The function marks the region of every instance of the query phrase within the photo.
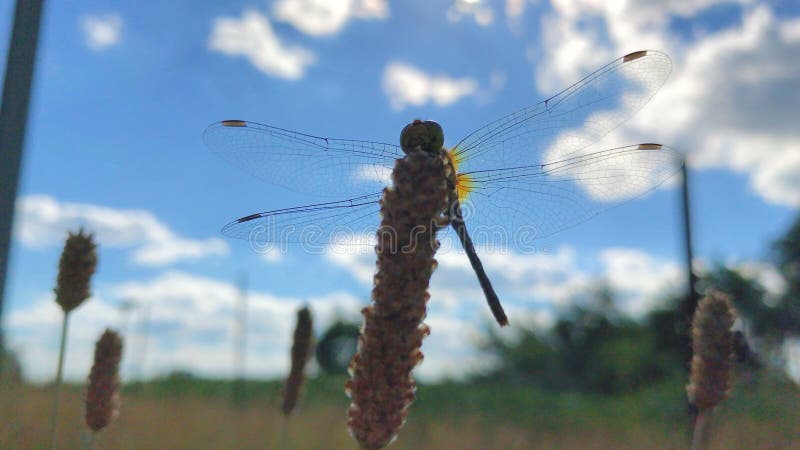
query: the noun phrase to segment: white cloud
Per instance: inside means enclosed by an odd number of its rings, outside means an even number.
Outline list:
[[[392,168],[387,166],[374,166],[362,165],[357,168],[355,175],[359,180],[372,181],[377,181],[387,186],[391,184]]]
[[[468,78],[455,79],[442,75],[430,75],[415,67],[405,63],[394,61],[388,64],[384,70],[382,81],[383,92],[389,97],[391,108],[398,111],[409,105],[416,106],[422,106],[431,101],[441,107],[450,105],[467,96],[475,95],[478,89],[478,84],[474,79]]]
[[[241,19],[231,18],[219,18],[215,19],[211,35],[209,39],[209,49],[233,56],[244,56],[259,70],[270,76],[293,80],[302,78],[305,74],[306,69],[316,61],[316,57],[314,53],[300,46],[288,46],[283,43],[274,32],[267,17],[254,11],[246,11]]]
[[[787,339],[783,345],[783,356],[786,361],[787,374],[795,383],[800,385],[800,339]]]
[[[50,293],[30,302],[26,308],[10,309],[7,320],[8,338],[10,346],[21,359],[25,376],[39,382],[53,379],[56,372],[59,335],[63,313]],[[65,378],[73,380],[85,379],[91,366],[94,343],[106,326],[118,329],[119,317],[115,308],[97,294],[88,299],[70,315],[67,354],[65,361]],[[124,353],[129,350],[125,348]]]
[[[116,209],[89,204],[62,202],[45,195],[32,195],[19,198],[17,205],[17,221],[14,228],[15,236],[25,245],[31,247],[43,247],[61,244],[68,231],[83,227],[94,234],[101,246],[128,248],[133,248],[132,259],[135,263],[148,266],[163,266],[183,260],[193,260],[216,255],[227,255],[230,247],[220,238],[212,238],[197,240],[185,238],[177,235],[148,211]]]
[[[623,311],[632,316],[639,317],[652,309],[659,300],[663,300],[665,293],[669,292],[669,288],[681,285],[683,274],[679,265],[671,261],[662,260],[638,249],[610,248],[601,252],[599,257],[604,266],[604,278],[623,301],[620,306]]]
[[[447,21],[451,23],[455,23],[459,22],[465,17],[472,17],[476,24],[483,27],[491,25],[494,20],[494,13],[492,9],[481,0],[455,0],[453,4],[448,8],[446,15]]]
[[[370,285],[373,280],[373,276],[375,272],[375,265],[374,261],[375,257],[374,247],[375,243],[375,235],[354,235],[351,242],[341,243],[337,243],[327,246],[325,253],[325,257],[337,266],[346,267],[354,278],[365,285]]]
[[[673,59],[675,70],[673,77],[645,108],[616,133],[615,143],[659,142],[687,151],[691,165],[697,168],[724,168],[748,175],[752,190],[770,203],[792,207],[800,206],[800,141],[793,119],[800,95],[796,87],[800,81],[800,18],[778,17],[765,5],[745,6],[741,23],[685,41],[669,29],[671,17],[690,16],[711,5],[723,1],[649,3],[633,2],[617,4],[588,0],[575,2],[554,1],[552,14],[543,19],[543,56],[537,66],[537,84],[542,91],[551,92],[564,87],[563,80],[574,80],[615,57],[643,48],[664,49]]]
[[[782,295],[787,290],[786,281],[776,266],[770,263],[759,261],[745,261],[741,262],[731,262],[726,265],[733,267],[740,271],[744,276],[756,280],[765,288],[768,295],[775,297]]]
[[[231,376],[238,304],[241,294],[236,284],[176,271],[168,271],[150,280],[127,282],[101,288],[99,294],[88,300],[71,315],[68,352],[65,374],[69,380],[85,379],[90,366],[94,342],[106,326],[115,327],[126,339],[122,366],[123,378],[159,375],[177,369],[191,370],[207,376]],[[297,309],[304,303],[310,304],[317,331],[324,330],[337,317],[358,317],[358,312],[365,302],[348,294],[334,293],[316,298],[282,298],[259,292],[249,292],[247,296],[248,350],[246,365],[248,376],[282,376],[288,368],[292,333]],[[35,301],[11,310],[8,319],[9,338],[12,348],[19,351],[27,376],[37,381],[48,381],[54,376],[58,345],[57,341],[61,314],[50,293]],[[126,317],[119,306],[123,299],[136,305]]]
[[[552,319],[554,311],[568,307],[572,302],[601,283],[607,283],[617,296],[619,309],[629,315],[637,318],[648,311],[681,284],[682,273],[678,264],[656,257],[638,249],[610,248],[595,254],[579,255],[572,247],[564,246],[553,251],[525,254],[513,252],[493,252],[479,247],[478,252],[496,291],[502,297],[508,314],[515,310],[518,315],[545,315],[536,322]],[[440,234],[443,245],[436,255],[438,266],[432,277],[430,288],[432,300],[429,307],[433,313],[463,314],[492,321],[481,290],[466,256],[457,244],[451,244],[448,239],[452,233]],[[374,251],[368,248],[360,253],[332,252],[328,254],[329,260],[349,273],[366,287],[371,286],[376,268]]]
[[[109,14],[105,15],[85,15],[80,18],[80,26],[83,32],[85,44],[92,50],[97,51],[104,50],[116,45],[120,42],[123,25],[122,17],[118,14]]]
[[[276,20],[287,22],[303,33],[317,37],[334,35],[338,33],[353,19],[373,20],[378,19],[386,19],[389,15],[389,8],[386,0],[279,0],[273,7],[273,14]]]
[[[481,323],[472,323],[468,320],[448,315],[434,313],[427,316],[424,322],[431,328],[431,334],[423,340],[422,351],[425,357],[423,363],[414,370],[413,377],[423,380],[441,379],[445,377],[456,380],[463,379],[476,371],[486,366],[485,356],[481,355],[475,350],[482,336]]]
[[[276,263],[282,260],[284,254],[282,250],[276,247],[270,247],[259,252],[262,259],[269,263]]]

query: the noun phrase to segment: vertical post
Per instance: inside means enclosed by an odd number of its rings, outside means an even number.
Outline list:
[[[33,73],[43,6],[43,0],[16,0],[14,20],[7,57],[0,112],[0,356],[5,354],[3,323],[3,305],[8,265],[15,199],[18,185]],[[2,368],[2,357],[0,357],[0,372]]]
[[[235,371],[232,395],[234,403],[240,404],[244,399],[244,381],[245,375],[246,353],[247,319],[247,278],[246,273],[242,273],[239,286],[239,295],[237,304],[236,327],[234,346],[234,365]]]
[[[682,210],[684,230],[684,242],[686,262],[687,278],[687,296],[681,312],[683,317],[686,321],[686,328],[687,332],[686,337],[688,344],[689,340],[688,332],[691,319],[699,301],[699,296],[696,290],[697,278],[692,268],[693,255],[689,195],[688,169],[685,160],[681,167],[682,183]],[[691,350],[687,344],[685,349],[686,355],[686,362],[689,363],[691,358]]]
[[[681,167],[682,189],[682,211],[684,230],[684,241],[687,276],[687,294],[679,309],[678,319],[682,322],[678,324],[677,329],[681,331],[681,338],[678,342],[682,345],[681,351],[684,356],[683,360],[688,373],[692,358],[691,337],[691,321],[699,300],[699,296],[696,290],[697,278],[692,268],[693,254],[692,243],[688,172],[686,159]],[[698,413],[698,408],[687,398],[687,410],[689,418],[688,429],[689,436],[691,436]]]

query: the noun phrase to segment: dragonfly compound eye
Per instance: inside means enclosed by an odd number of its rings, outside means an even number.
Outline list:
[[[401,147],[406,153],[419,146],[425,151],[432,153],[440,151],[444,144],[444,137],[442,128],[438,123],[431,121],[422,121],[418,119],[405,127],[401,133],[400,139]]]

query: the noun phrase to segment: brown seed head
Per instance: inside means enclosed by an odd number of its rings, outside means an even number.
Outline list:
[[[304,307],[297,312],[297,322],[294,334],[293,344],[291,350],[291,369],[286,381],[283,392],[282,405],[282,410],[285,415],[289,415],[294,409],[300,396],[304,380],[304,368],[311,355],[313,344],[313,338],[312,333],[313,327],[311,314],[308,307]]]
[[[66,314],[76,308],[90,296],[90,280],[95,271],[97,260],[96,245],[91,234],[87,234],[81,229],[77,234],[70,232],[66,240],[59,264],[59,271],[55,290],[56,300]]]
[[[351,433],[364,449],[380,449],[391,443],[406,420],[407,410],[415,397],[415,382],[411,374],[413,368],[422,361],[421,343],[430,330],[423,322],[429,297],[427,290],[431,275],[436,265],[434,254],[439,244],[435,238],[436,227],[431,224],[447,209],[447,189],[443,175],[444,159],[412,150],[404,159],[397,161],[393,172],[394,188],[385,189],[381,203],[382,222],[376,247],[377,265],[371,305],[363,309],[364,323],[359,339],[358,351],[350,365],[351,378],[346,384],[346,390],[352,401],[348,414],[348,425]]]
[[[733,363],[733,335],[731,328],[735,320],[735,311],[729,297],[720,291],[709,289],[697,307],[692,323],[692,339],[693,357],[691,363],[690,383],[687,387],[687,393],[691,403],[697,406],[700,411],[712,408],[725,399],[731,386],[731,374]]]
[[[94,432],[98,432],[107,426],[118,415],[119,405],[119,392],[120,382],[118,373],[119,365],[122,355],[122,338],[115,332],[107,328],[96,344],[94,356],[94,361],[89,378],[89,382],[85,402],[86,406],[85,421],[88,427]]]

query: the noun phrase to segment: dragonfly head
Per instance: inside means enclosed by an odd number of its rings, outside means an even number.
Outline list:
[[[423,121],[419,119],[415,119],[412,123],[407,125],[401,133],[400,140],[402,150],[407,153],[417,147],[429,153],[438,153],[443,148],[444,142],[444,137],[442,127],[437,123],[433,121]]]

